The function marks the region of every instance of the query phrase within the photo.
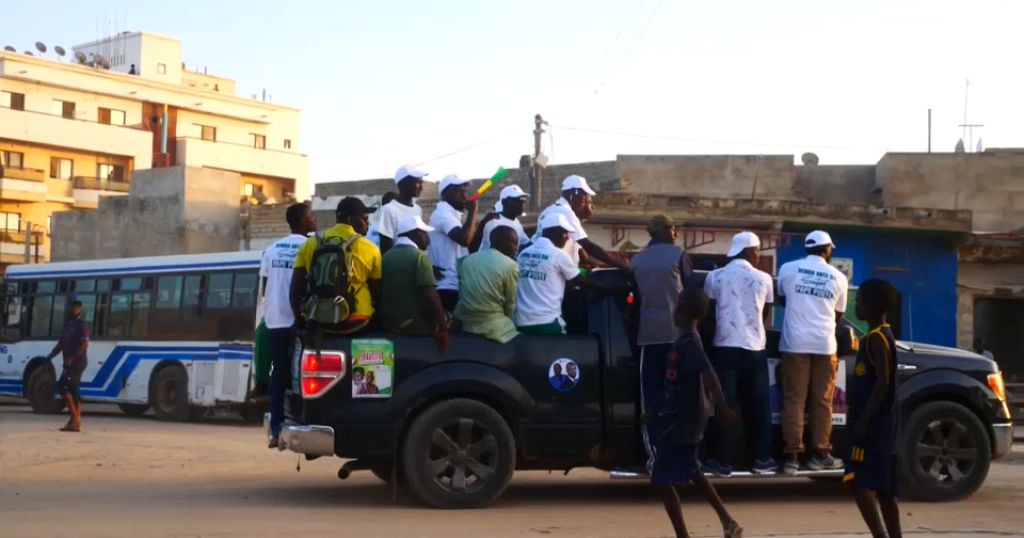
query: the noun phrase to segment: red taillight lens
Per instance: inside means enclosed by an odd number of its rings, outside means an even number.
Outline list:
[[[305,351],[302,356],[300,373],[302,394],[306,398],[313,398],[321,396],[324,392],[345,374],[345,358],[344,353],[336,351],[322,351],[318,354],[314,351]]]

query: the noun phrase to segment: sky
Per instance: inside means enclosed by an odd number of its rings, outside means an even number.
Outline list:
[[[1013,0],[774,0],[523,0],[341,1],[329,2],[92,0],[86,3],[58,0],[4,0],[2,44],[30,50],[34,41],[69,46],[124,30],[145,31],[181,38],[185,63],[238,81],[238,95],[268,93],[275,102],[302,109],[302,132],[297,148],[309,156],[313,182],[390,177],[400,164],[420,165],[436,179],[453,172],[466,177],[487,177],[499,166],[517,166],[519,156],[533,152],[533,116],[540,112],[550,124],[543,140],[544,152],[554,164],[614,159],[619,154],[788,154],[817,153],[822,164],[872,164],[886,152],[927,151],[927,109],[933,109],[932,149],[951,152],[963,132],[966,80],[970,79],[968,118],[985,147],[1024,147],[1024,89],[1019,21],[1024,20],[1024,2]]]

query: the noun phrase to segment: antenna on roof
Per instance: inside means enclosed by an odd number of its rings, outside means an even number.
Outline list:
[[[74,57],[79,64],[85,64],[87,60],[86,56],[83,52],[79,51],[75,51],[74,53]]]
[[[37,41],[35,44],[35,48],[41,53],[43,53],[47,52],[47,47],[44,43]]]
[[[54,47],[54,50],[57,55],[61,57],[64,57],[66,53],[65,49],[61,46],[60,47],[59,45]]]
[[[12,46],[9,45],[4,47],[4,50],[8,52],[16,52],[16,49]]]

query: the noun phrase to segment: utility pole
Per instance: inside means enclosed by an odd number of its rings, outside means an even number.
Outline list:
[[[541,152],[541,136],[545,132],[542,126],[547,123],[538,112],[534,119],[535,129],[533,130],[534,138],[533,173],[533,180],[531,186],[531,209],[535,212],[539,211],[542,206],[542,181],[543,167],[540,162]]]
[[[932,153],[932,109],[928,109],[928,126],[927,141],[928,153]]]

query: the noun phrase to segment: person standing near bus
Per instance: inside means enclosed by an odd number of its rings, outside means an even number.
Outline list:
[[[265,250],[260,265],[260,285],[264,296],[265,351],[271,361],[270,393],[271,431],[267,447],[272,448],[278,447],[278,437],[283,419],[284,394],[291,381],[290,364],[295,336],[292,329],[295,321],[289,298],[290,287],[296,255],[306,240],[308,234],[317,231],[316,220],[310,207],[304,203],[296,203],[286,209],[286,219],[290,228],[290,234],[277,241]]]
[[[46,360],[51,360],[60,352],[63,356],[63,368],[58,383],[60,393],[67,405],[69,412],[69,419],[67,423],[60,431],[73,432],[81,432],[81,404],[80,385],[81,377],[87,365],[86,353],[89,343],[89,330],[88,326],[81,316],[82,312],[82,302],[72,298],[68,320],[60,338]]]

